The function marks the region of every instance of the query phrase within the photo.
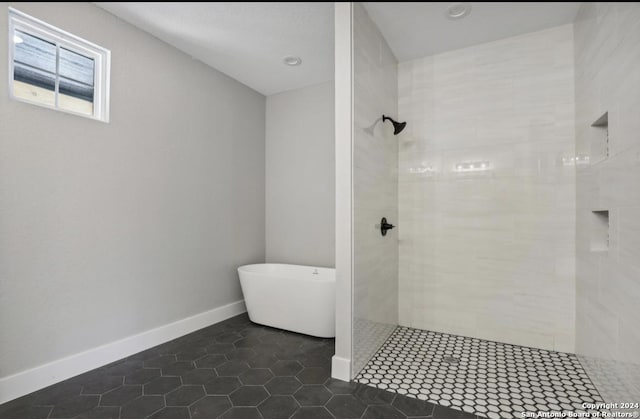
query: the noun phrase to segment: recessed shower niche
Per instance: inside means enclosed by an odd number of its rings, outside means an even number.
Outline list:
[[[594,129],[591,136],[590,147],[590,158],[592,163],[596,163],[604,160],[609,157],[609,141],[608,118],[608,111],[603,114],[590,125]]]
[[[605,112],[590,125],[594,129],[590,138],[590,158],[592,164],[604,161],[609,157],[609,142],[608,119],[608,112]],[[590,251],[595,252],[607,252],[609,248],[610,234],[609,210],[592,210]]]
[[[609,210],[592,210],[591,235],[591,252],[607,252],[609,249],[610,234]]]

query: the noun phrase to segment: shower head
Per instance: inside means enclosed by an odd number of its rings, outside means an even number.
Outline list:
[[[398,135],[406,126],[406,122],[398,122],[387,116],[383,115],[382,117],[382,121],[384,122],[389,119],[392,123],[394,128],[394,135]]]

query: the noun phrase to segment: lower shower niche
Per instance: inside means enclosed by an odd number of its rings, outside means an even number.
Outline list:
[[[610,233],[609,210],[592,210],[591,236],[591,252],[607,252],[609,248],[609,237]]]
[[[492,419],[522,417],[523,412],[584,412],[583,403],[593,404],[603,402],[601,397],[574,354],[550,351],[405,327],[397,327],[393,334],[355,378],[356,382],[423,400]]]

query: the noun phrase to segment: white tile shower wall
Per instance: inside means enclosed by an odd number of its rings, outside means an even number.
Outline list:
[[[574,26],[576,79],[576,154],[590,158],[590,163],[577,166],[577,190],[576,279],[577,283],[576,352],[582,356],[583,365],[607,402],[640,401],[640,312],[637,305],[640,300],[640,187],[640,70],[640,3],[600,2],[582,4]],[[609,210],[608,250],[595,249],[591,246],[594,211]],[[608,111],[608,158],[594,159],[599,141],[607,141],[607,135],[590,125]]]
[[[357,374],[367,361],[375,353],[397,325],[398,309],[398,251],[397,230],[391,230],[384,238],[375,227],[384,215],[393,224],[397,224],[398,216],[397,200],[398,182],[397,174],[398,154],[397,140],[389,123],[382,124],[381,115],[386,114],[396,118],[398,101],[397,90],[397,61],[381,34],[360,3],[355,3],[354,8],[354,98],[353,191],[354,289],[353,374]]]
[[[399,67],[399,115],[409,123],[400,137],[399,162],[400,261],[399,280],[399,319],[401,325],[545,349],[571,352],[574,348],[575,276],[575,173],[573,33],[571,24],[550,29],[402,63]]]

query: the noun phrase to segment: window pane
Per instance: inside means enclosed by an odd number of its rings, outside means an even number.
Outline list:
[[[24,82],[17,80],[13,80],[13,91],[14,97],[29,101],[50,106],[55,106],[55,93],[53,88],[49,89],[37,86],[33,84]]]
[[[89,115],[93,115],[94,84],[94,60],[90,58],[64,48],[60,48],[59,79],[59,107],[68,110]]]
[[[82,83],[62,77],[59,77],[59,93],[75,97],[82,100],[93,102],[93,98],[94,90],[92,86],[88,86]]]
[[[62,77],[79,82],[92,87],[94,84],[94,60],[90,58],[68,50],[64,48],[60,48],[60,60],[59,73]]]
[[[41,39],[23,32],[16,30],[14,34],[14,62],[22,64],[26,67],[35,68],[49,73],[54,74],[56,70],[56,48],[55,44]]]
[[[14,58],[13,91],[15,97],[51,106],[55,106],[55,74],[56,48],[54,44],[20,31],[16,30],[13,37],[14,45]]]
[[[88,86],[82,83],[61,77],[59,79],[59,91],[58,104],[59,108],[88,115],[93,115],[94,108],[93,105],[93,96],[94,90],[92,86]]]
[[[34,67],[27,66],[18,62],[14,62],[14,80],[18,81],[52,91],[55,90],[55,75],[44,71]]]

